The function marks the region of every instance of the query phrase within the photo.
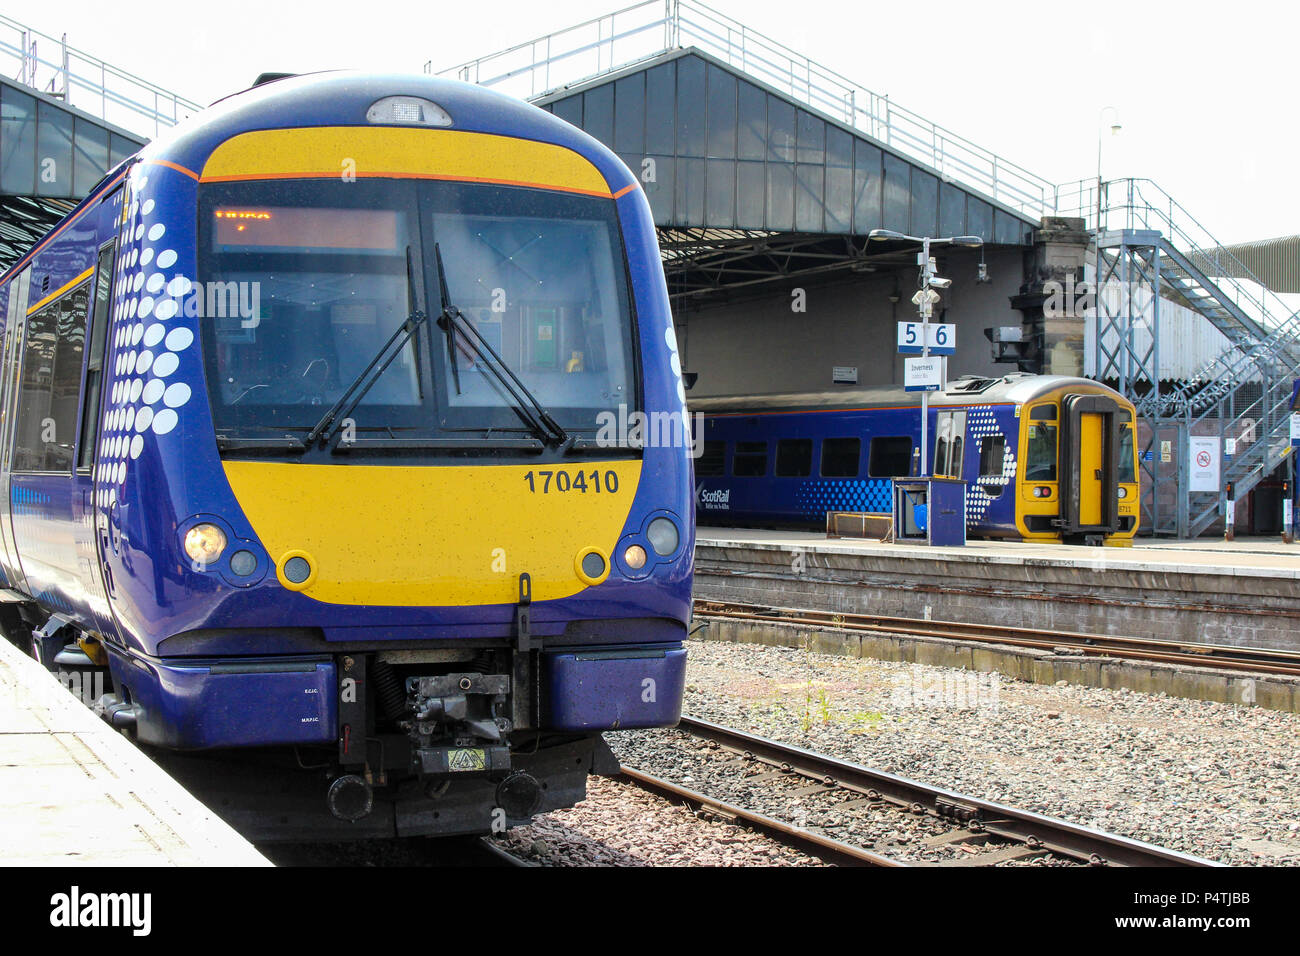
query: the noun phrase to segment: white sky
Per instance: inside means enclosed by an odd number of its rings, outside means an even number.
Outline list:
[[[1300,204],[1295,157],[1300,135],[1294,122],[1300,6],[1276,2],[1086,3],[936,0],[929,3],[815,0],[711,0],[712,7],[1055,183],[1095,176],[1102,108],[1116,107],[1123,130],[1112,138],[1106,115],[1104,175],[1151,177],[1224,242],[1300,233]],[[0,2],[0,12],[48,34],[68,33],[69,44],[203,104],[245,87],[262,71],[305,72],[338,67],[419,72],[428,59],[440,69],[618,9],[619,0],[433,2],[224,0],[217,4],[115,5],[98,0]]]

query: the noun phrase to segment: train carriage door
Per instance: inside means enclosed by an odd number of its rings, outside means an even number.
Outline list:
[[[1119,530],[1118,513],[1118,473],[1119,461],[1118,404],[1106,395],[1065,395],[1062,404],[1062,502],[1065,533],[1113,533]]]
[[[111,241],[101,247],[97,260],[92,301],[85,338],[85,358],[76,453],[74,487],[74,509],[78,522],[78,542],[79,568],[84,584],[92,596],[92,610],[103,616],[102,626],[107,626],[108,610],[101,547],[100,511],[95,506],[95,482],[94,470],[101,412],[104,370],[111,313],[116,243]]]
[[[1079,524],[1087,526],[1094,526],[1103,524],[1104,479],[1103,444],[1105,416],[1096,412],[1081,412],[1078,435],[1079,447]]]
[[[21,371],[21,358],[24,342],[31,270],[29,265],[11,283],[3,342],[3,352],[0,358],[0,473],[3,477],[0,499],[0,564],[9,587],[25,592],[27,585],[22,571],[13,530],[11,497],[12,453],[13,424],[16,414],[18,399],[18,377]]]
[[[937,414],[936,438],[932,471],[933,476],[958,478],[962,477],[965,449],[966,411],[964,410],[944,411]]]

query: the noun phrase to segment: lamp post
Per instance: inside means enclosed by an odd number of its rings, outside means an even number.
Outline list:
[[[921,334],[922,358],[929,357],[928,327],[934,304],[940,299],[936,289],[948,289],[951,285],[951,279],[937,276],[935,260],[930,256],[930,250],[935,246],[951,245],[969,248],[980,248],[984,241],[978,236],[965,236],[937,238],[912,236],[890,230],[876,229],[869,233],[869,241],[904,241],[921,243],[921,250],[918,256],[918,291],[912,300],[917,306],[922,327]],[[921,442],[920,477],[928,476],[928,390],[921,390]]]
[[[1102,212],[1102,196],[1103,184],[1102,173],[1103,131],[1105,127],[1105,117],[1108,112],[1112,114],[1113,120],[1110,126],[1111,137],[1118,135],[1122,130],[1117,109],[1112,106],[1104,106],[1099,113],[1098,128],[1097,175],[1097,202],[1096,207],[1097,217],[1095,226],[1099,235],[1102,230],[1101,216]]]

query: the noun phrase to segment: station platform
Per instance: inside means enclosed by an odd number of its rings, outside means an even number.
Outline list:
[[[0,638],[0,866],[266,866],[271,864],[248,842],[168,776],[126,738],[103,722],[50,674],[6,640]]]
[[[828,539],[824,533],[702,527],[697,530],[695,596],[700,599],[976,623],[1283,650],[1300,650],[1300,544],[1285,545],[1279,537],[1181,542],[1142,541],[1127,549],[974,540],[963,547],[931,547],[852,538]]]

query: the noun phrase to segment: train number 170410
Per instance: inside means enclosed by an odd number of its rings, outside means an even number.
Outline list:
[[[601,472],[598,468],[587,472],[580,470],[571,472],[563,469],[531,471],[524,474],[524,480],[528,483],[530,492],[545,494],[556,492],[564,493],[571,492],[600,494],[604,493],[613,494],[618,491],[619,482],[617,473],[611,469]]]

